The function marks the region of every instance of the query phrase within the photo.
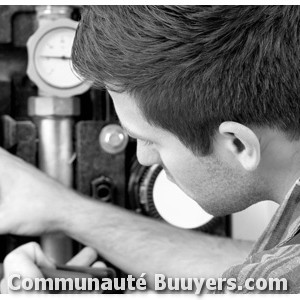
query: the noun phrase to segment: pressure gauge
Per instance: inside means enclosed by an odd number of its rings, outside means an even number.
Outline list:
[[[28,55],[28,64],[27,73],[31,80],[38,86],[40,90],[52,96],[65,97],[69,97],[83,93],[90,88],[91,84],[89,84],[77,75],[73,68],[71,60],[71,52],[76,30],[78,23],[69,19],[58,19],[47,24],[39,28],[30,38],[27,43]]]

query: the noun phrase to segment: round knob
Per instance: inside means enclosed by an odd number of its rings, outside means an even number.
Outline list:
[[[108,153],[115,154],[122,152],[126,147],[128,143],[128,136],[124,131],[121,126],[115,124],[111,124],[106,126],[101,130],[101,132],[99,138],[100,145],[104,151]]]

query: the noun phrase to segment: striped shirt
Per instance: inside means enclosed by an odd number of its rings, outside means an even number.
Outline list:
[[[238,293],[279,293],[279,291],[260,291],[256,289],[252,291],[245,289],[245,280],[248,278],[256,279],[261,278],[267,279],[272,278],[287,279],[288,290],[280,293],[300,293],[300,244],[284,245],[293,238],[300,228],[300,178],[298,180],[285,198],[283,202],[276,212],[265,231],[254,246],[250,254],[244,263],[232,267],[223,273],[222,278],[237,278],[237,284],[243,286],[242,290],[232,291]]]

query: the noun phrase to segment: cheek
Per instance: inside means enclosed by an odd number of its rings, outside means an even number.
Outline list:
[[[217,168],[217,165],[212,163],[209,158],[199,158],[178,156],[175,161],[177,162],[172,164],[172,161],[166,161],[166,166],[169,171],[175,180],[176,184],[189,196],[195,200],[201,205],[208,206],[220,197],[227,185],[227,177],[222,168]]]
[[[160,155],[163,167],[164,167],[165,171],[166,171],[175,178],[180,178],[184,174],[187,172],[187,163],[185,159],[181,156],[171,152],[172,153],[161,153]]]
[[[212,198],[216,198],[217,194],[220,194],[222,190],[221,186],[226,186],[224,172],[224,168],[214,156],[210,156],[200,157],[196,156],[185,148],[179,147],[177,144],[177,147],[173,147],[167,151],[160,151],[161,160],[165,169],[173,178],[176,184],[189,196],[198,202],[210,202]],[[178,151],[172,151],[172,149],[176,149]]]
[[[166,169],[172,176],[177,184],[187,195],[193,199],[205,210],[209,213],[216,216],[227,214],[234,212],[239,211],[252,204],[259,198],[253,191],[253,185],[245,175],[235,171],[229,166],[225,165],[212,157],[196,158],[185,155],[177,155],[169,153],[166,157],[162,155],[162,159]]]
[[[182,155],[169,154],[165,156],[161,156],[163,162],[164,168],[172,177],[177,185],[190,197],[195,198],[198,192],[204,189],[208,188],[209,183],[211,180],[205,167],[199,161],[193,160],[186,156]]]

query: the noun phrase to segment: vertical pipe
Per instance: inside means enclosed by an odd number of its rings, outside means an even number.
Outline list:
[[[71,118],[65,117],[48,117],[43,118],[39,118],[37,123],[39,135],[39,165],[40,169],[63,184],[72,188],[73,178],[72,164],[70,163],[73,152],[73,147],[72,138],[73,134],[72,130],[73,122]]]
[[[68,98],[60,98],[39,89],[37,97],[30,97],[28,104],[28,112],[35,122],[38,128],[39,142],[39,168],[46,173],[68,187],[72,187],[73,181],[72,157],[73,155],[73,117],[79,115],[80,110],[79,103],[79,99],[74,97]],[[54,235],[46,235],[41,238],[41,242],[43,249],[47,255],[51,257],[58,263],[64,263],[72,257],[72,240],[59,233]],[[41,6],[36,6],[37,18],[37,27],[42,27],[51,22],[63,18],[71,18],[72,6],[56,5],[43,5]]]
[[[72,126],[73,122],[71,118],[39,118],[37,124],[38,124],[39,140],[39,165],[40,169],[66,186],[71,187],[73,180],[73,174],[71,158],[73,154],[72,133]],[[61,234],[48,234],[41,237],[41,245],[45,253],[54,259],[57,263],[62,264],[69,260],[71,258],[73,253],[72,248],[72,240]]]
[[[78,98],[69,98],[43,97],[30,97],[28,104],[28,114],[32,117],[38,128],[39,147],[38,160],[39,168],[47,174],[68,187],[72,187],[73,183],[73,168],[72,159],[74,151],[73,146],[73,118],[80,114],[80,103]],[[59,264],[64,264],[73,256],[72,245],[73,243],[71,239],[62,234],[47,234],[41,237],[41,244],[44,251],[47,255],[55,260]]]

